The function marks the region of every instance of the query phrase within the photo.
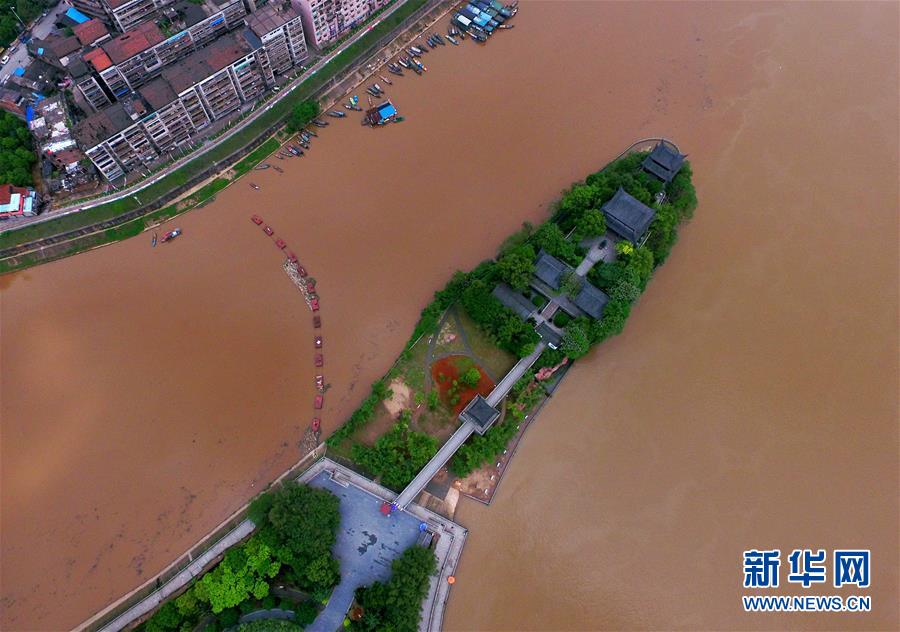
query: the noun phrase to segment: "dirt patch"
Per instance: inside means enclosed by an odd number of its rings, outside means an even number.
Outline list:
[[[457,416],[469,402],[478,394],[486,397],[493,389],[495,384],[482,368],[475,363],[469,356],[459,355],[454,355],[443,358],[432,363],[431,370],[432,378],[439,391],[442,400]],[[460,376],[474,366],[479,372],[481,378],[475,387],[468,387],[458,382]],[[455,403],[451,403],[451,393],[456,388],[459,399]],[[455,380],[458,384],[454,385]]]
[[[389,388],[392,393],[391,397],[382,402],[393,418],[397,418],[402,410],[407,409],[411,409],[412,391],[400,378],[396,378],[389,383]]]

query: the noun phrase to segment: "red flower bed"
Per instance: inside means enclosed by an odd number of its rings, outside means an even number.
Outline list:
[[[470,357],[462,355],[453,355],[441,359],[434,362],[431,367],[431,374],[443,402],[450,406],[450,397],[449,393],[453,387],[453,380],[459,381],[460,376],[472,367],[477,368],[480,374],[480,379],[476,387],[471,388],[460,383],[458,387],[459,402],[451,406],[455,414],[459,414],[472,399],[478,394],[486,397],[493,389],[495,384],[480,366],[476,365]]]

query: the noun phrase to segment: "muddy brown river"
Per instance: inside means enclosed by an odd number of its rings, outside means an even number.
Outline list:
[[[511,31],[500,33],[485,46],[444,47],[426,56],[426,76],[399,78],[388,92],[407,121],[381,130],[364,129],[348,117],[321,132],[308,156],[250,176],[260,192],[239,181],[212,204],[173,221],[185,234],[173,243],[151,249],[149,235],[0,279],[0,588],[3,630],[68,629],[152,576],[299,458],[297,440],[313,414],[313,333],[308,310],[280,266],[281,254],[248,218],[256,211],[286,240],[321,286],[327,395],[324,430],[336,428],[401,351],[421,308],[452,271],[487,258],[523,220],[540,221],[561,189],[605,163],[637,138],[667,135],[690,154],[701,204],[668,261],[655,275],[622,335],[604,344],[577,366],[526,436],[491,508],[463,501],[456,518],[471,530],[444,621],[449,630],[897,628],[898,622],[898,104],[898,3],[825,4],[525,2]],[[871,614],[744,614],[741,555],[747,548],[872,548]],[[826,585],[805,594],[856,594]],[[774,594],[804,594],[785,582]]]

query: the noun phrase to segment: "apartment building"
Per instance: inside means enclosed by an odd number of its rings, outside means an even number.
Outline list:
[[[208,15],[198,7],[192,5],[199,13],[188,8],[182,15],[184,29],[167,38],[155,22],[145,22],[131,31],[103,44],[98,48],[85,53],[84,58],[94,70],[91,76],[83,78],[77,85],[90,105],[98,109],[143,85],[159,74],[163,68],[185,57],[229,31],[242,25],[246,11],[242,0],[227,0],[220,5],[213,7],[215,11]]]
[[[353,28],[367,19],[371,13],[388,4],[391,0],[296,0],[303,19],[303,25],[309,39],[310,44],[318,48],[322,48],[342,37]]]
[[[163,71],[161,75],[133,94],[91,116],[78,126],[76,135],[86,154],[106,179],[115,180],[130,170],[150,164],[187,141],[196,133],[262,95],[267,88],[262,68],[267,61],[265,49],[256,50],[240,35],[228,34]]]
[[[301,14],[288,0],[277,0],[268,4],[247,16],[246,20],[247,28],[244,34],[255,50],[264,49],[263,73],[268,85],[275,84],[275,77],[286,72],[291,68],[302,63],[308,56]]]

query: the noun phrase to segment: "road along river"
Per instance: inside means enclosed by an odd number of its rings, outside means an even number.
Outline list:
[[[407,121],[374,131],[343,119],[320,133],[308,155],[250,175],[260,192],[240,181],[209,205],[175,221],[185,234],[173,243],[151,249],[148,235],[0,279],[0,436],[2,629],[69,628],[161,569],[300,456],[295,443],[312,415],[313,349],[309,311],[280,267],[281,255],[248,217],[259,212],[298,254],[322,290],[327,392],[324,430],[334,429],[396,357],[429,297],[456,268],[476,265],[524,220],[539,221],[561,189],[599,167],[637,138],[666,134],[691,155],[701,204],[693,221],[634,312],[626,330],[576,368],[525,440],[492,508],[464,504],[457,518],[472,530],[445,620],[449,629],[571,629],[629,627],[897,627],[897,538],[897,5],[569,3],[524,2],[514,28],[484,45],[446,46],[426,56],[427,74],[398,78],[388,92]],[[740,555],[745,548],[839,547],[871,547],[878,570],[870,590],[877,610],[871,615],[744,615],[740,607]]]

